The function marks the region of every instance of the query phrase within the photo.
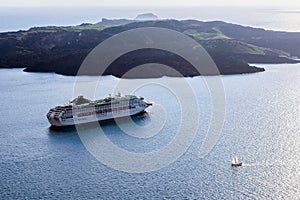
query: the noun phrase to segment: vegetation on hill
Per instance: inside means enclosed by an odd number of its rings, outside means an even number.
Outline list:
[[[182,21],[172,20],[155,20],[151,21],[132,22],[127,24],[121,25],[83,24],[76,26],[69,26],[57,27],[53,26],[45,27],[36,27],[32,28],[27,31],[9,32],[0,34],[0,66],[8,68],[15,67],[25,67],[27,71],[33,71],[54,72],[62,74],[75,75],[83,60],[92,49],[101,42],[110,37],[123,31],[141,27],[158,27],[167,28],[181,32],[193,38],[205,48],[214,60],[222,74],[249,73],[263,71],[264,69],[255,67],[251,67],[248,63],[295,63],[296,61],[289,59],[290,56],[296,56],[300,57],[300,33],[277,32],[237,25],[218,21],[210,22],[204,22],[193,20],[186,20]],[[142,51],[130,55],[135,57],[135,63],[144,64],[148,61],[147,56],[154,56],[152,61],[155,62],[179,67],[181,72],[186,76],[200,75],[191,71],[188,63],[183,63],[176,55],[172,55],[166,52],[152,50],[148,51]],[[122,66],[122,71],[130,70],[136,64],[127,59],[128,55],[122,59],[118,59],[118,63],[114,63],[115,67],[111,67],[107,73],[113,75],[120,76],[120,66]],[[167,62],[164,60],[173,60]]]

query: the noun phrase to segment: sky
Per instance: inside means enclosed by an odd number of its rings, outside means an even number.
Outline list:
[[[161,6],[282,6],[299,7],[299,0],[238,0],[8,0],[10,1],[4,0],[0,0],[0,7],[13,6],[26,6],[30,7],[35,6],[73,6],[71,7],[78,6],[156,6],[154,7]]]
[[[123,18],[134,19],[138,14],[151,12],[163,19],[195,19],[205,21],[223,20],[222,21],[273,30],[295,31],[300,32],[300,1],[298,0],[203,0],[0,0],[0,32],[26,30],[32,27],[41,26],[61,26],[76,25],[84,23],[94,23],[99,22],[101,18],[118,19]],[[223,6],[228,6],[225,10]]]

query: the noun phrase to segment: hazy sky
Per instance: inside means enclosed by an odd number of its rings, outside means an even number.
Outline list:
[[[246,5],[257,6],[280,6],[299,7],[299,0],[238,0],[8,0],[10,1],[4,0],[0,0],[0,6],[156,6],[154,7],[161,6],[207,6],[211,5],[216,6],[226,6],[224,5],[233,6],[233,5],[240,6]]]

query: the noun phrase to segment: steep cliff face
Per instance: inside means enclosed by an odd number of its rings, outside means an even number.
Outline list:
[[[152,21],[135,22],[123,25],[115,26],[107,26],[96,24],[83,24],[78,26],[62,27],[47,27],[33,28],[27,31],[0,33],[0,66],[9,68],[14,67],[26,67],[25,71],[38,72],[55,72],[61,74],[75,75],[83,60],[94,47],[106,39],[120,32],[140,27],[160,27],[167,28],[181,32],[191,37],[201,44],[208,52],[214,60],[218,67],[221,74],[249,73],[262,71],[265,69],[249,66],[248,63],[293,63],[298,62],[287,58],[290,56],[300,56],[300,33],[293,33],[268,31],[221,22],[204,22],[193,20],[180,21],[174,20],[158,20]],[[157,50],[142,50],[130,53],[121,57],[111,65],[106,73],[120,77],[125,72],[140,64],[145,64],[150,61],[156,63],[166,64],[173,67],[181,72],[185,76],[192,76],[199,75],[192,70],[192,66],[180,58],[180,56]],[[158,72],[148,76],[155,77],[165,75],[166,72]]]

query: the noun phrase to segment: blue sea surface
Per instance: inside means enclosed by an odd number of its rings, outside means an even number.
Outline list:
[[[68,102],[73,96],[75,77],[58,75],[53,73],[27,73],[19,69],[0,69],[0,92],[1,96],[0,133],[0,199],[196,199],[298,199],[300,195],[300,113],[300,64],[284,64],[282,65],[259,65],[266,68],[265,72],[252,74],[217,76],[207,77],[213,80],[221,78],[224,87],[226,112],[223,129],[220,136],[211,152],[202,159],[199,155],[200,148],[205,140],[210,123],[213,104],[210,93],[202,77],[184,78],[194,90],[199,106],[199,125],[196,136],[186,152],[173,163],[155,171],[142,173],[130,173],[117,170],[97,160],[84,146],[75,127],[71,127],[60,130],[51,130],[45,114],[51,107]],[[191,97],[187,96],[180,102],[168,88],[149,84],[135,92],[156,103],[145,115],[132,117],[136,125],[145,127],[161,117],[162,113],[154,107],[161,106],[166,114],[166,120],[163,127],[151,138],[134,137],[125,133],[115,122],[111,121],[101,124],[106,136],[114,145],[131,152],[147,153],[160,150],[174,138],[180,125],[182,114],[181,108],[182,104],[191,105]],[[109,91],[109,87],[120,80],[111,76],[103,77],[103,83],[96,93],[99,98]],[[243,167],[231,168],[231,159],[235,152],[243,163]],[[160,79],[145,79],[150,83],[158,80],[171,81],[180,88],[180,78],[164,77]],[[128,85],[133,86],[141,80],[125,80]],[[85,126],[87,132],[97,131],[97,127]],[[126,124],[132,122],[125,118],[120,122]],[[190,127],[194,124],[184,124]]]

